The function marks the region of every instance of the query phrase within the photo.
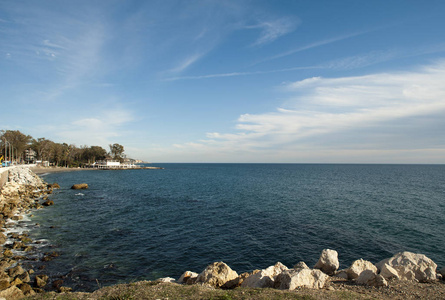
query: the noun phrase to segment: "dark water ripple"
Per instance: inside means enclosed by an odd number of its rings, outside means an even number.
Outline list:
[[[402,250],[424,253],[441,266],[445,264],[442,251],[445,239],[442,233],[445,219],[445,165],[371,165],[227,164],[166,164],[164,170],[87,171],[49,174],[45,179],[49,182],[57,182],[63,187],[53,195],[56,206],[36,212],[32,221],[42,225],[31,233],[35,239],[45,238],[51,241],[46,250],[60,252],[61,256],[47,264],[46,272],[54,278],[65,274],[65,284],[80,290],[91,290],[104,285],[170,276],[178,278],[185,270],[200,271],[211,262],[222,260],[239,272],[266,267],[280,261],[290,267],[302,259],[309,265],[315,264],[322,249],[329,248],[338,250],[341,267],[346,267],[355,259],[362,258],[376,262]],[[81,192],[68,189],[73,183],[87,182],[91,188]]]

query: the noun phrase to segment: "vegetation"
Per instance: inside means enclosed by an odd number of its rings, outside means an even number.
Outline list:
[[[121,145],[116,143],[111,145],[109,145],[110,149],[110,153],[112,157],[115,160],[119,160],[121,163],[123,160],[124,147]]]
[[[45,138],[40,138],[34,139],[31,135],[26,135],[17,130],[0,130],[0,156],[21,163],[32,163],[36,161],[47,161],[52,165],[56,166],[77,167],[87,165],[99,160],[112,159],[116,159],[122,162],[124,157],[124,146],[116,143],[110,146],[110,153],[100,146],[84,146],[78,147],[72,144],[54,142]]]

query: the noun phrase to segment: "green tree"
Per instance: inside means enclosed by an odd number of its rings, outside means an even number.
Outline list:
[[[99,160],[103,160],[107,157],[107,153],[105,149],[99,146],[93,146],[89,147],[86,147],[82,149],[82,154],[81,156],[82,162],[87,163],[92,163]]]
[[[34,139],[31,144],[31,148],[37,153],[37,159],[40,160],[44,160],[49,161],[53,153],[53,147],[55,143],[50,140],[48,140],[44,138],[39,138],[36,140]]]
[[[22,160],[24,155],[24,151],[30,146],[32,140],[32,136],[26,135],[17,130],[15,131],[9,130],[3,131],[3,130],[0,132],[1,136],[0,138],[1,142],[1,147],[2,151],[5,147],[5,142],[7,141],[9,147],[9,143],[12,146],[14,154],[14,157],[18,159],[18,160]]]
[[[109,145],[110,149],[110,153],[111,157],[115,160],[120,160],[118,161],[123,162],[124,152],[124,146],[116,143],[111,145]]]

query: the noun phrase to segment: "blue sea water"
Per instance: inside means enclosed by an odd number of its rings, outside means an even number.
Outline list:
[[[169,276],[177,278],[186,270],[201,272],[210,262],[223,261],[239,273],[269,266],[279,261],[290,267],[303,260],[311,267],[316,263],[322,250],[328,248],[338,250],[341,268],[347,267],[356,259],[362,258],[375,263],[400,251],[411,251],[425,254],[441,266],[445,265],[444,249],[445,243],[445,165],[369,165],[339,164],[157,164],[165,170],[127,170],[115,171],[93,170],[48,174],[43,178],[48,182],[58,182],[61,187],[50,197],[56,205],[34,212],[32,222],[41,224],[31,231],[32,238],[49,241],[40,251],[58,251],[60,256],[45,264],[47,268],[43,272],[55,279],[62,277],[67,285],[79,290],[90,291],[102,286],[139,280],[149,280]],[[91,187],[87,190],[70,190],[71,185],[86,182]]]

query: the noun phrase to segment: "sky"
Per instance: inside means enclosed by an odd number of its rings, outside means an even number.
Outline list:
[[[99,0],[0,0],[0,130],[18,130],[35,138],[45,137],[55,142],[108,148],[109,144],[118,143],[124,146],[127,156],[152,162],[292,163],[445,163],[445,1],[377,0],[302,1],[298,0],[226,0],[222,1],[204,0],[165,1]]]

